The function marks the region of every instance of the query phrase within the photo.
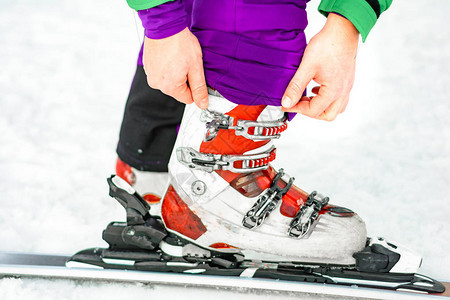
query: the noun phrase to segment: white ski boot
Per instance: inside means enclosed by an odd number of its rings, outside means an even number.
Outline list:
[[[160,203],[162,195],[164,194],[168,179],[168,172],[157,172],[141,171],[134,168],[130,166],[124,162],[119,158],[117,158],[116,165],[116,175],[123,179],[138,192],[147,203],[153,206],[158,206]]]
[[[214,91],[210,91],[208,110],[202,111],[194,105],[188,105],[184,114],[180,130],[169,165],[169,185],[163,198],[161,210],[155,213],[161,216],[167,230],[186,241],[205,249],[223,252],[242,252],[246,258],[256,258],[275,261],[301,261],[347,265],[356,263],[352,255],[366,246],[366,231],[364,222],[352,210],[328,204],[328,198],[316,192],[308,194],[292,184],[293,180],[281,170],[275,171],[269,163],[275,159],[275,149],[271,140],[278,138],[287,126],[286,117],[279,107],[261,105],[249,106],[232,104]],[[179,246],[162,241],[159,247],[166,253],[175,256],[182,256]]]

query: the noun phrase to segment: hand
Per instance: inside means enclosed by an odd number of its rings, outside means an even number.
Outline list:
[[[331,12],[323,29],[315,36],[311,40],[306,49],[301,63],[296,73],[287,88],[282,100],[283,111],[300,113],[313,118],[330,121],[334,120],[338,114],[344,112],[349,100],[349,95],[354,82],[355,70],[355,62],[359,38],[359,33],[352,23],[345,18]],[[312,79],[321,85],[312,88],[312,92],[317,95],[312,97],[302,96],[307,86]]]
[[[201,47],[196,37],[186,28],[182,31],[172,36],[162,39],[150,39],[146,37],[144,43],[143,62],[149,86],[153,88],[157,89],[183,103],[189,104],[195,102],[199,108],[204,109],[208,108],[208,96],[204,73]]]

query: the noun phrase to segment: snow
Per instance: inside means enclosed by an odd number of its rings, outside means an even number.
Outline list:
[[[101,283],[89,281],[78,281],[58,280],[54,281],[37,279],[20,279],[8,278],[0,281],[0,299],[4,300],[31,299],[47,300],[60,299],[68,300],[99,299],[130,300],[130,295],[135,299],[162,299],[168,296],[172,299],[214,299],[219,295],[225,299],[241,299],[239,297],[243,297],[247,300],[275,300],[314,299],[318,300],[341,299],[350,300],[359,298],[348,296],[344,297],[331,295],[322,295],[313,293],[309,293],[304,296],[302,294],[280,291],[269,293],[245,289],[221,289],[209,288],[201,289],[189,288],[181,286],[157,286],[135,283],[123,283],[119,284],[105,283]]]
[[[106,176],[114,172],[115,150],[124,104],[133,75],[142,32],[136,29],[136,16],[127,6],[125,1],[99,1],[59,0],[3,0],[0,4],[0,128],[1,135],[0,160],[0,251],[28,251],[69,254],[83,248],[106,245],[101,240],[101,231],[111,220],[124,220],[123,208],[107,196]],[[423,1],[394,1],[390,10],[383,15],[365,44],[361,45],[358,56],[357,77],[348,110],[334,122],[327,123],[298,116],[279,142],[277,165],[295,177],[298,185],[308,191],[316,190],[331,197],[334,203],[352,208],[366,220],[369,235],[380,235],[414,249],[425,258],[420,272],[439,279],[449,279],[450,259],[446,252],[450,247],[448,196],[450,192],[450,73],[450,43],[446,12],[450,6],[447,0],[435,0],[432,5],[423,5]],[[3,279],[0,283],[0,299],[95,299],[106,295],[113,299],[125,299],[132,293],[137,298],[160,296],[183,297],[183,290],[149,288],[141,285],[122,285],[35,280]],[[309,36],[319,29],[324,20],[315,10],[318,0],[311,2]],[[206,291],[197,297],[203,300],[217,295],[217,291]]]

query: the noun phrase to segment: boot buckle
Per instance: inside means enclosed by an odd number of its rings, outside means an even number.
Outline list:
[[[176,151],[178,161],[183,164],[192,169],[205,171],[210,173],[216,170],[226,170],[238,173],[247,173],[267,169],[270,162],[274,160],[276,155],[276,150],[273,146],[268,150],[261,153],[248,155],[224,155],[199,152],[189,147],[179,147]]]
[[[273,121],[264,122],[241,120],[237,120],[237,125],[234,129],[237,136],[242,136],[248,139],[256,141],[274,139],[280,138],[282,132],[287,129],[287,123],[286,118],[282,118],[284,119]]]
[[[200,119],[202,122],[206,123],[206,130],[204,140],[206,142],[213,140],[217,135],[220,129],[229,129],[232,125],[234,120],[232,117],[216,112],[208,110],[203,110],[201,114]]]
[[[290,223],[288,231],[288,235],[291,237],[297,238],[299,239],[307,236],[312,233],[312,229],[316,226],[319,218],[319,212],[328,204],[329,198],[322,195],[314,191],[309,196],[307,200],[297,213]]]
[[[212,141],[217,135],[220,129],[230,129],[235,130],[236,136],[242,136],[248,139],[257,141],[262,140],[278,139],[281,135],[281,133],[287,129],[287,118],[283,117],[282,119],[273,121],[263,121],[235,120],[233,117],[209,110],[203,110],[199,120],[206,123],[206,130],[204,138],[204,142]]]
[[[294,178],[290,178],[288,182],[284,188],[279,188],[278,183],[281,178],[285,174],[283,169],[281,168],[273,180],[270,187],[261,195],[252,207],[247,213],[242,221],[243,226],[249,229],[253,229],[259,227],[276,207],[279,202],[282,198],[288,191],[293,184]]]

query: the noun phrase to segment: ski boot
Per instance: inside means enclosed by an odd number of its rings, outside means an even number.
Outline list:
[[[217,92],[210,89],[209,109],[203,111],[192,105],[186,107],[179,134],[169,164],[169,185],[162,201],[161,211],[155,213],[161,217],[167,231],[183,241],[174,243],[162,241],[159,247],[168,254],[176,257],[187,243],[212,251],[219,251],[223,253],[243,253],[246,258],[255,258],[274,261],[296,261],[345,265],[355,264],[354,253],[362,250],[366,245],[366,231],[364,222],[352,210],[328,204],[328,198],[316,192],[308,194],[293,184],[294,178],[290,177],[281,169],[277,171],[270,164],[275,158],[276,150],[272,143],[287,127],[286,117],[279,107],[262,105],[248,106],[230,103]]]
[[[135,191],[141,195],[143,199],[153,206],[158,206],[160,202],[161,198],[165,191],[166,184],[168,179],[168,172],[157,172],[141,171],[134,168],[130,166],[124,162],[119,158],[117,158],[116,165],[116,175],[126,181],[129,185],[133,187]]]

